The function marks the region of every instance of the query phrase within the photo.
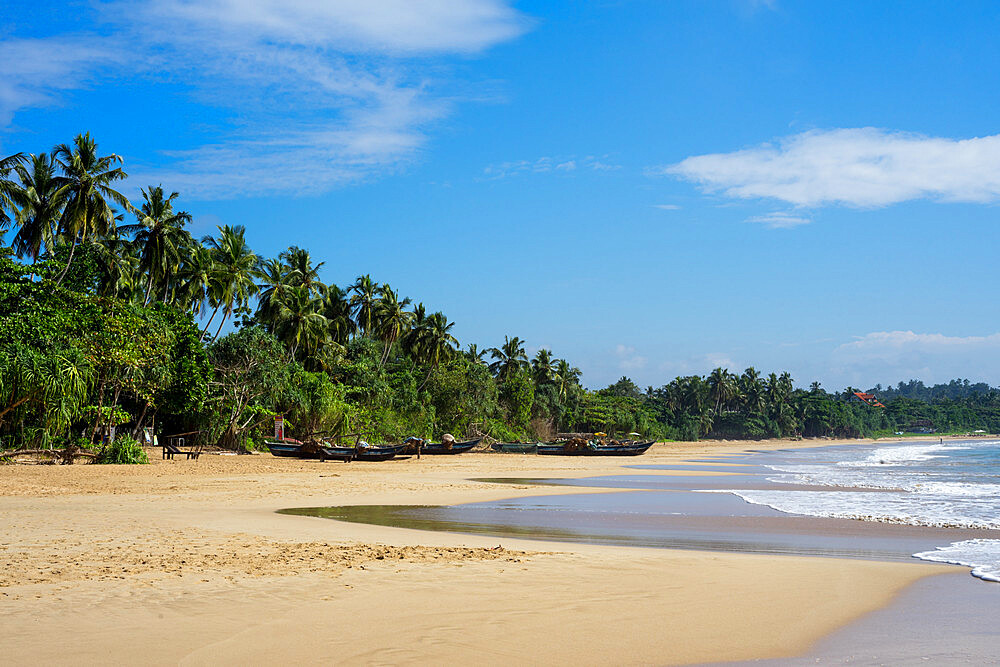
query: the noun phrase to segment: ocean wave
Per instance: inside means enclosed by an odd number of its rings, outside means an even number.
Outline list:
[[[924,560],[965,566],[972,568],[972,575],[984,580],[1000,583],[1000,540],[990,539],[975,539],[952,543],[946,547],[939,547],[935,550],[913,554],[915,557]]]
[[[701,492],[720,492],[733,494],[752,504],[763,505],[784,513],[827,518],[838,518],[933,527],[1000,529],[1000,521],[997,517],[995,497],[964,498],[960,503],[944,497],[893,492],[835,491],[803,491],[714,489]]]
[[[867,458],[857,461],[846,461],[836,464],[842,466],[856,466],[860,467],[873,466],[887,466],[905,465],[916,462],[921,462],[943,457],[942,451],[966,449],[966,446],[946,444],[927,444],[923,445],[897,446],[875,449]]]

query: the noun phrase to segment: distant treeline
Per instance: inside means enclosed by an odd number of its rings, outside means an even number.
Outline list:
[[[796,389],[788,373],[763,375],[751,367],[738,374],[719,368],[707,376],[680,377],[659,388],[642,390],[626,377],[596,392],[583,387],[578,367],[542,348],[529,359],[523,339],[509,335],[496,347],[461,346],[453,334],[454,322],[365,274],[342,286],[320,280],[321,263],[305,249],[293,246],[268,259],[252,251],[242,226],[220,226],[216,234],[197,239],[186,230],[192,216],[175,208],[179,195],[154,185],[141,190],[142,201],[133,203],[118,190],[126,177],[119,156],[101,154],[89,134],[45,153],[13,155],[0,160],[0,434],[0,448],[94,447],[113,429],[132,435],[151,425],[159,435],[195,431],[207,443],[235,449],[260,446],[280,413],[292,435],[364,433],[370,441],[397,441],[406,436],[488,436],[503,440],[550,439],[560,432],[607,432],[615,436],[676,439],[878,435],[929,422],[938,430],[1000,430],[998,393],[966,382],[927,388],[916,382],[877,392],[887,406],[881,409],[856,400],[852,392],[828,393],[814,383],[808,390]],[[235,324],[236,331],[222,335],[226,322]]]
[[[678,439],[695,439],[704,437],[734,439],[756,439],[774,437],[877,437],[899,432],[917,432],[929,429],[940,432],[985,430],[993,433],[1000,432],[1000,392],[989,388],[981,392],[969,391],[962,399],[940,398],[922,400],[900,397],[888,398],[872,389],[884,407],[877,407],[858,398],[850,387],[841,392],[829,393],[814,381],[809,389],[794,388],[789,374],[762,376],[752,367],[737,375],[719,367],[707,376],[680,377],[659,388],[649,387],[643,392],[627,377],[596,394],[630,401],[633,409],[659,432]]]
[[[959,399],[977,395],[986,395],[999,390],[984,382],[972,383],[967,379],[955,379],[946,384],[938,384],[928,387],[922,381],[910,379],[907,383],[899,382],[895,387],[889,386],[884,388],[879,384],[868,391],[885,400],[889,400],[897,398],[907,398],[925,401],[934,401],[942,399]]]

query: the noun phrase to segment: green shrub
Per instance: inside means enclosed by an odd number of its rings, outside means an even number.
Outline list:
[[[149,463],[146,453],[140,444],[135,439],[126,436],[117,439],[105,447],[100,453],[95,463],[104,464],[147,464]]]

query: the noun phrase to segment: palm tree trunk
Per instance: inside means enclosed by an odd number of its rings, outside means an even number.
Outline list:
[[[75,250],[76,244],[75,238],[71,243],[71,248],[67,263],[57,280],[56,285],[59,286],[64,280],[72,262]]]
[[[215,316],[219,309],[218,305],[213,311],[209,321],[206,325],[205,329],[201,333],[199,339],[200,343],[209,329]]]
[[[214,338],[218,338],[222,328],[227,320],[229,315],[229,311],[224,311],[224,316],[220,324],[216,334]]]
[[[432,365],[427,375],[422,383],[418,389],[418,393],[423,389],[426,384],[436,368],[436,364],[432,364]]]
[[[150,300],[153,280],[153,273],[151,269],[147,285],[143,306],[147,306]]]

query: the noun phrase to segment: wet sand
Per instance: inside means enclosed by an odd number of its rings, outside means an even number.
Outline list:
[[[801,655],[826,635],[888,604],[911,584],[929,575],[957,572],[945,565],[599,546],[422,531],[276,514],[277,509],[306,506],[451,504],[580,492],[580,488],[484,483],[470,477],[580,477],[621,474],[629,463],[698,466],[691,460],[747,449],[746,443],[657,444],[642,460],[546,457],[485,453],[373,463],[344,463],[204,455],[200,461],[162,461],[151,451],[151,466],[0,466],[0,621],[8,640],[2,661],[11,664],[85,664],[115,662],[214,664],[281,662],[364,664],[438,664],[446,662],[562,664],[679,664]],[[831,442],[779,442],[751,444],[753,449],[824,445]],[[658,473],[688,477],[698,470],[681,469]]]

